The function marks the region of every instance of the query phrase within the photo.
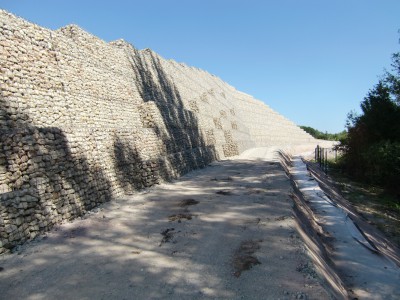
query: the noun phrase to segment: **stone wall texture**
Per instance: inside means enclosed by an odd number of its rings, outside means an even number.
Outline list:
[[[193,169],[204,167],[212,161],[236,155],[251,147],[292,145],[316,142],[311,136],[261,102],[237,90],[220,79],[202,70],[164,59],[149,49],[138,50],[123,40],[107,43],[74,25],[64,27],[54,31],[46,29],[0,10],[0,254],[50,229],[55,224],[78,217],[102,203],[111,199],[179,176]]]

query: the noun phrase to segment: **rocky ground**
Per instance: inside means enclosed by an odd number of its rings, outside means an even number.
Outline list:
[[[151,189],[107,203],[81,219],[61,225],[45,235],[17,249],[12,253],[0,257],[0,282],[1,298],[6,299],[213,299],[330,299],[329,294],[321,284],[309,258],[305,247],[296,230],[292,213],[291,186],[288,178],[280,164],[274,158],[267,161],[236,159],[214,163],[206,168],[192,172],[173,183],[159,185]]]

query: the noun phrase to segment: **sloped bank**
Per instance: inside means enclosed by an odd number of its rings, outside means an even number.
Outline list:
[[[400,292],[397,284],[400,277],[399,260],[399,250],[392,245],[378,232],[373,229],[359,218],[352,207],[330,187],[323,175],[310,165],[308,170],[298,155],[293,157],[282,151],[281,154],[283,163],[292,179],[295,193],[293,197],[295,201],[294,211],[298,221],[299,227],[316,263],[320,272],[337,296],[361,299],[398,299]],[[319,187],[324,186],[324,191]]]

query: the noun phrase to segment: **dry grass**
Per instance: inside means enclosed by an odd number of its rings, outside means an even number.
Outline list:
[[[354,181],[340,173],[336,172],[331,172],[330,177],[334,179],[342,194],[347,200],[353,204],[360,216],[366,220],[370,224],[376,226],[379,230],[383,232],[386,237],[400,248],[400,199],[398,199],[394,196],[385,192],[385,190],[381,188]]]

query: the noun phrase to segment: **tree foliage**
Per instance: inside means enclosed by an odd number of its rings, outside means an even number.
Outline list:
[[[347,132],[345,130],[341,132],[332,134],[326,132],[324,133],[318,130],[308,126],[300,126],[300,128],[301,128],[312,136],[317,139],[327,140],[338,141],[344,138],[347,134]]]
[[[360,105],[362,112],[359,116],[352,112],[348,114],[347,125],[348,133],[347,138],[341,141],[340,148],[345,151],[344,160],[344,165],[347,172],[356,177],[367,181],[371,183],[384,185],[390,189],[399,193],[400,171],[400,52],[392,55],[392,61],[393,73],[386,72],[382,79],[370,90]]]

